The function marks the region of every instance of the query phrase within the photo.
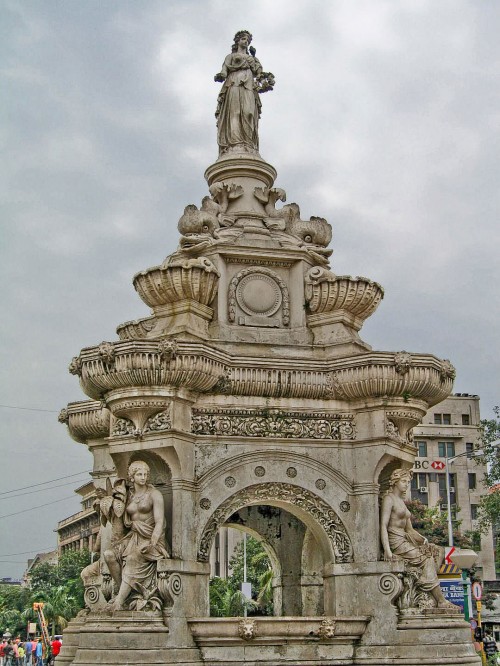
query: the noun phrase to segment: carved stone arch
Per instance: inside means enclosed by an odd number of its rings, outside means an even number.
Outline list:
[[[286,327],[290,325],[290,298],[287,284],[276,272],[264,267],[257,266],[241,270],[230,280],[228,291],[228,318],[231,323],[235,323],[238,309],[249,317],[248,325],[271,325],[269,324],[259,324],[257,320],[271,317],[276,313],[281,312],[282,325]],[[265,281],[270,288],[270,297],[269,308],[262,310],[254,308],[252,302],[245,303],[244,287],[246,283],[255,280]],[[275,297],[271,297],[273,288],[275,292]]]
[[[351,540],[343,523],[335,511],[325,501],[315,494],[296,485],[277,482],[270,482],[249,486],[235,493],[218,506],[206,523],[202,533],[198,549],[198,561],[208,561],[213,540],[220,526],[224,524],[233,513],[247,505],[265,504],[279,506],[284,508],[298,517],[311,529],[324,552],[325,562],[332,561],[338,563],[344,563],[353,561],[353,550]]]

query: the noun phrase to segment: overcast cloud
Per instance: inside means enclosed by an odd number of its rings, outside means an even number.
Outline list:
[[[186,203],[199,203],[208,190],[202,172],[217,156],[214,113],[219,86],[213,81],[238,29],[250,29],[262,66],[276,75],[276,90],[262,97],[261,154],[278,169],[277,186],[286,188],[288,200],[300,203],[303,217],[325,216],[334,227],[332,267],[337,274],[364,275],[383,284],[387,295],[376,314],[366,323],[361,336],[377,350],[428,352],[451,360],[457,368],[456,391],[480,394],[483,417],[499,402],[498,304],[500,69],[500,3],[459,0],[247,0],[37,1],[3,0],[1,7],[1,71],[5,114],[1,127],[3,224],[2,263],[2,404],[50,411],[32,411],[2,408],[2,490],[6,491],[91,469],[91,459],[84,446],[72,441],[57,420],[57,412],[70,401],[85,398],[66,366],[82,347],[116,339],[116,324],[149,314],[131,286],[133,273],[159,263],[177,247],[177,222]],[[39,507],[0,521],[0,577],[21,575],[28,552],[54,547],[56,522],[80,508],[70,485],[0,502],[0,516]]]

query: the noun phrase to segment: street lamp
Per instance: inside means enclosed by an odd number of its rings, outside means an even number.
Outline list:
[[[470,583],[469,572],[476,562],[478,556],[476,552],[470,549],[457,549],[454,553],[450,555],[450,558],[453,563],[461,569],[462,578],[462,582],[464,589],[464,612],[465,620],[469,622],[471,618],[471,610],[469,604],[469,593]]]

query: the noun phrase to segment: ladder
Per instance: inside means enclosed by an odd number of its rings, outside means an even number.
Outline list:
[[[50,647],[50,639],[48,630],[47,625],[43,611],[44,603],[42,602],[33,602],[33,610],[37,613],[39,624],[41,629],[42,639],[46,649],[48,651]]]

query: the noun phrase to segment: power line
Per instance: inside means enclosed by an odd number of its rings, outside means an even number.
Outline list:
[[[63,501],[65,501],[74,497],[72,496],[68,496],[70,497],[65,497],[58,500],[54,500],[54,501],[39,505],[35,507],[30,508],[13,513],[0,516],[0,520],[1,519],[17,515],[50,505],[56,503]]]
[[[6,500],[32,494],[49,490],[49,491],[58,488],[70,485],[74,485],[75,480],[69,482],[52,486],[45,488],[40,488],[37,490],[31,490],[14,495],[10,495],[7,497],[0,497],[0,501]]]
[[[6,405],[0,404],[0,407],[3,408],[14,409],[30,411],[43,412],[54,413],[58,413],[58,411],[56,410],[51,410],[38,408],[34,408],[18,406]]]
[[[25,487],[17,488],[12,490],[1,492],[0,495],[10,494],[16,492],[23,490],[31,489],[31,488],[52,483],[56,481],[74,477],[89,473],[88,471],[83,471],[74,474],[56,478],[45,482],[41,482],[36,484],[31,484]]]
[[[17,556],[17,555],[34,553],[36,554],[48,551],[51,547],[53,551],[54,549],[55,548],[49,546],[49,547],[35,549],[35,550],[26,551],[10,554],[1,554],[0,557],[6,557]]]

